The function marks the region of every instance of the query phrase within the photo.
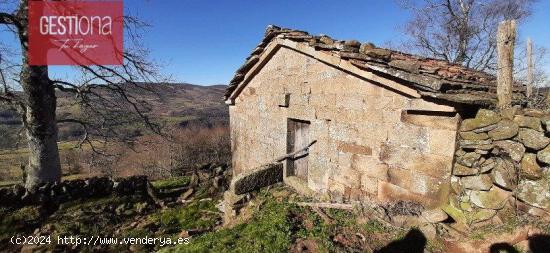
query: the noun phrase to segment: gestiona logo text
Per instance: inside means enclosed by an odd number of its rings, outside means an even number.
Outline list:
[[[29,37],[28,60],[30,65],[121,65],[123,61],[123,1],[29,1]]]

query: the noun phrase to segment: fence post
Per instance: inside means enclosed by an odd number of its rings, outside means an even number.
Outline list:
[[[497,83],[497,106],[500,110],[511,106],[512,98],[513,72],[514,47],[516,36],[516,24],[515,20],[507,20],[500,23],[498,28],[497,39],[498,62]]]
[[[533,93],[534,79],[534,71],[532,42],[531,38],[528,38],[527,43],[527,61],[528,65],[527,74],[527,97],[531,97]]]

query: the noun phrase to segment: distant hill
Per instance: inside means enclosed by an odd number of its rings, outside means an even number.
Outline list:
[[[192,127],[210,127],[222,125],[227,125],[229,117],[228,110],[222,99],[226,86],[222,85],[204,86],[185,83],[154,83],[150,84],[139,84],[150,91],[139,89],[129,90],[132,95],[146,101],[150,105],[152,110],[149,115],[153,118],[163,121],[170,125],[178,126],[183,128]],[[0,149],[8,145],[4,142],[12,142],[13,138],[21,124],[17,113],[9,110],[5,107],[0,107],[0,138],[5,140],[0,142]],[[72,96],[66,93],[58,92],[58,118],[62,118],[71,114],[71,108],[64,105],[71,104]],[[80,134],[67,127],[63,126],[60,129],[60,139],[65,140]]]
[[[227,105],[224,104],[223,97],[226,87],[225,85],[203,86],[184,83],[171,83],[169,84],[147,84],[145,87],[155,91],[156,94],[144,91],[140,91],[140,97],[148,102],[152,107],[151,115],[156,118],[161,118],[180,125],[182,127],[194,125],[210,127],[214,125],[227,125],[229,117]]]

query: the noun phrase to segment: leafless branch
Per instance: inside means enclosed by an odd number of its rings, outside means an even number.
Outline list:
[[[13,25],[17,23],[17,21],[14,15],[8,13],[0,12],[0,24],[11,25]]]
[[[433,0],[411,1],[403,0],[401,6],[411,12],[413,16],[405,28],[404,33],[410,38],[402,44],[419,54],[441,59],[480,70],[489,71],[495,69],[496,28],[499,22],[505,19],[514,19],[521,23],[531,14],[531,9],[536,0],[501,1],[497,0]]]

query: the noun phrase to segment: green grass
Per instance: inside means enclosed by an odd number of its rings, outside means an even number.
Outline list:
[[[335,252],[341,250],[333,241],[333,237],[338,234],[348,235],[358,233],[364,234],[369,242],[372,235],[383,234],[384,239],[398,238],[406,233],[394,230],[377,221],[370,221],[366,224],[357,224],[357,214],[351,211],[332,209],[324,209],[325,214],[331,218],[332,222],[328,223],[317,213],[307,207],[300,207],[287,201],[292,196],[287,196],[282,199],[272,195],[268,190],[261,190],[248,211],[254,215],[248,220],[231,228],[223,228],[191,239],[190,244],[177,246],[173,248],[165,248],[162,252],[287,252],[297,240],[313,241],[318,252]],[[387,242],[374,242],[384,246]]]
[[[19,180],[21,176],[21,164],[26,164],[27,162],[29,153],[28,148],[24,147],[25,148],[13,149],[8,149],[0,150],[0,186],[11,185],[20,182]],[[74,141],[69,142],[62,142],[58,143],[58,147],[61,158],[68,152],[74,149],[78,142]],[[87,147],[83,147],[84,151]]]
[[[41,218],[39,210],[37,207],[29,206],[14,211],[6,209],[0,209],[0,241],[6,240],[15,234],[14,232],[18,232],[23,231],[27,228],[27,224],[31,223],[35,223],[39,222]]]
[[[126,203],[132,203],[136,201],[132,199],[132,196],[125,196],[121,197],[113,196],[102,198],[94,198],[83,201],[81,200],[75,200],[61,204],[60,209],[61,213],[73,213],[79,210],[85,210],[93,212],[97,209],[100,209],[110,205],[115,206],[120,205]]]
[[[213,201],[195,201],[187,205],[163,210],[152,218],[155,222],[159,223],[162,228],[169,233],[178,233],[183,230],[198,229],[208,229],[214,227],[220,216],[219,211],[217,210]]]
[[[369,220],[366,224],[362,225],[362,228],[365,232],[370,233],[381,233],[388,232],[389,228],[385,225],[375,220]]]
[[[334,230],[334,225],[327,224],[316,214],[310,210],[306,208],[298,208],[297,212],[303,214],[303,218],[302,225],[296,233],[296,238],[299,238],[311,240],[315,240],[320,248],[319,250],[323,252],[329,252],[334,251],[334,246],[331,239],[330,241],[331,234]]]
[[[292,231],[293,227],[288,218],[293,207],[288,204],[269,200],[251,221],[237,226],[231,229],[223,229],[192,239],[190,245],[181,245],[175,248],[167,249],[161,252],[286,252],[289,248],[292,241]]]
[[[22,156],[27,156],[29,152],[27,147],[21,147],[23,148],[15,149],[8,149],[0,150],[0,159],[11,159],[18,158]],[[73,141],[69,142],[62,142],[58,143],[58,149],[61,151],[69,150],[75,148],[75,145],[79,142]]]
[[[190,178],[186,176],[182,176],[184,177],[178,177],[162,180],[158,180],[151,183],[154,187],[160,190],[163,189],[170,189],[187,186],[190,182]]]

